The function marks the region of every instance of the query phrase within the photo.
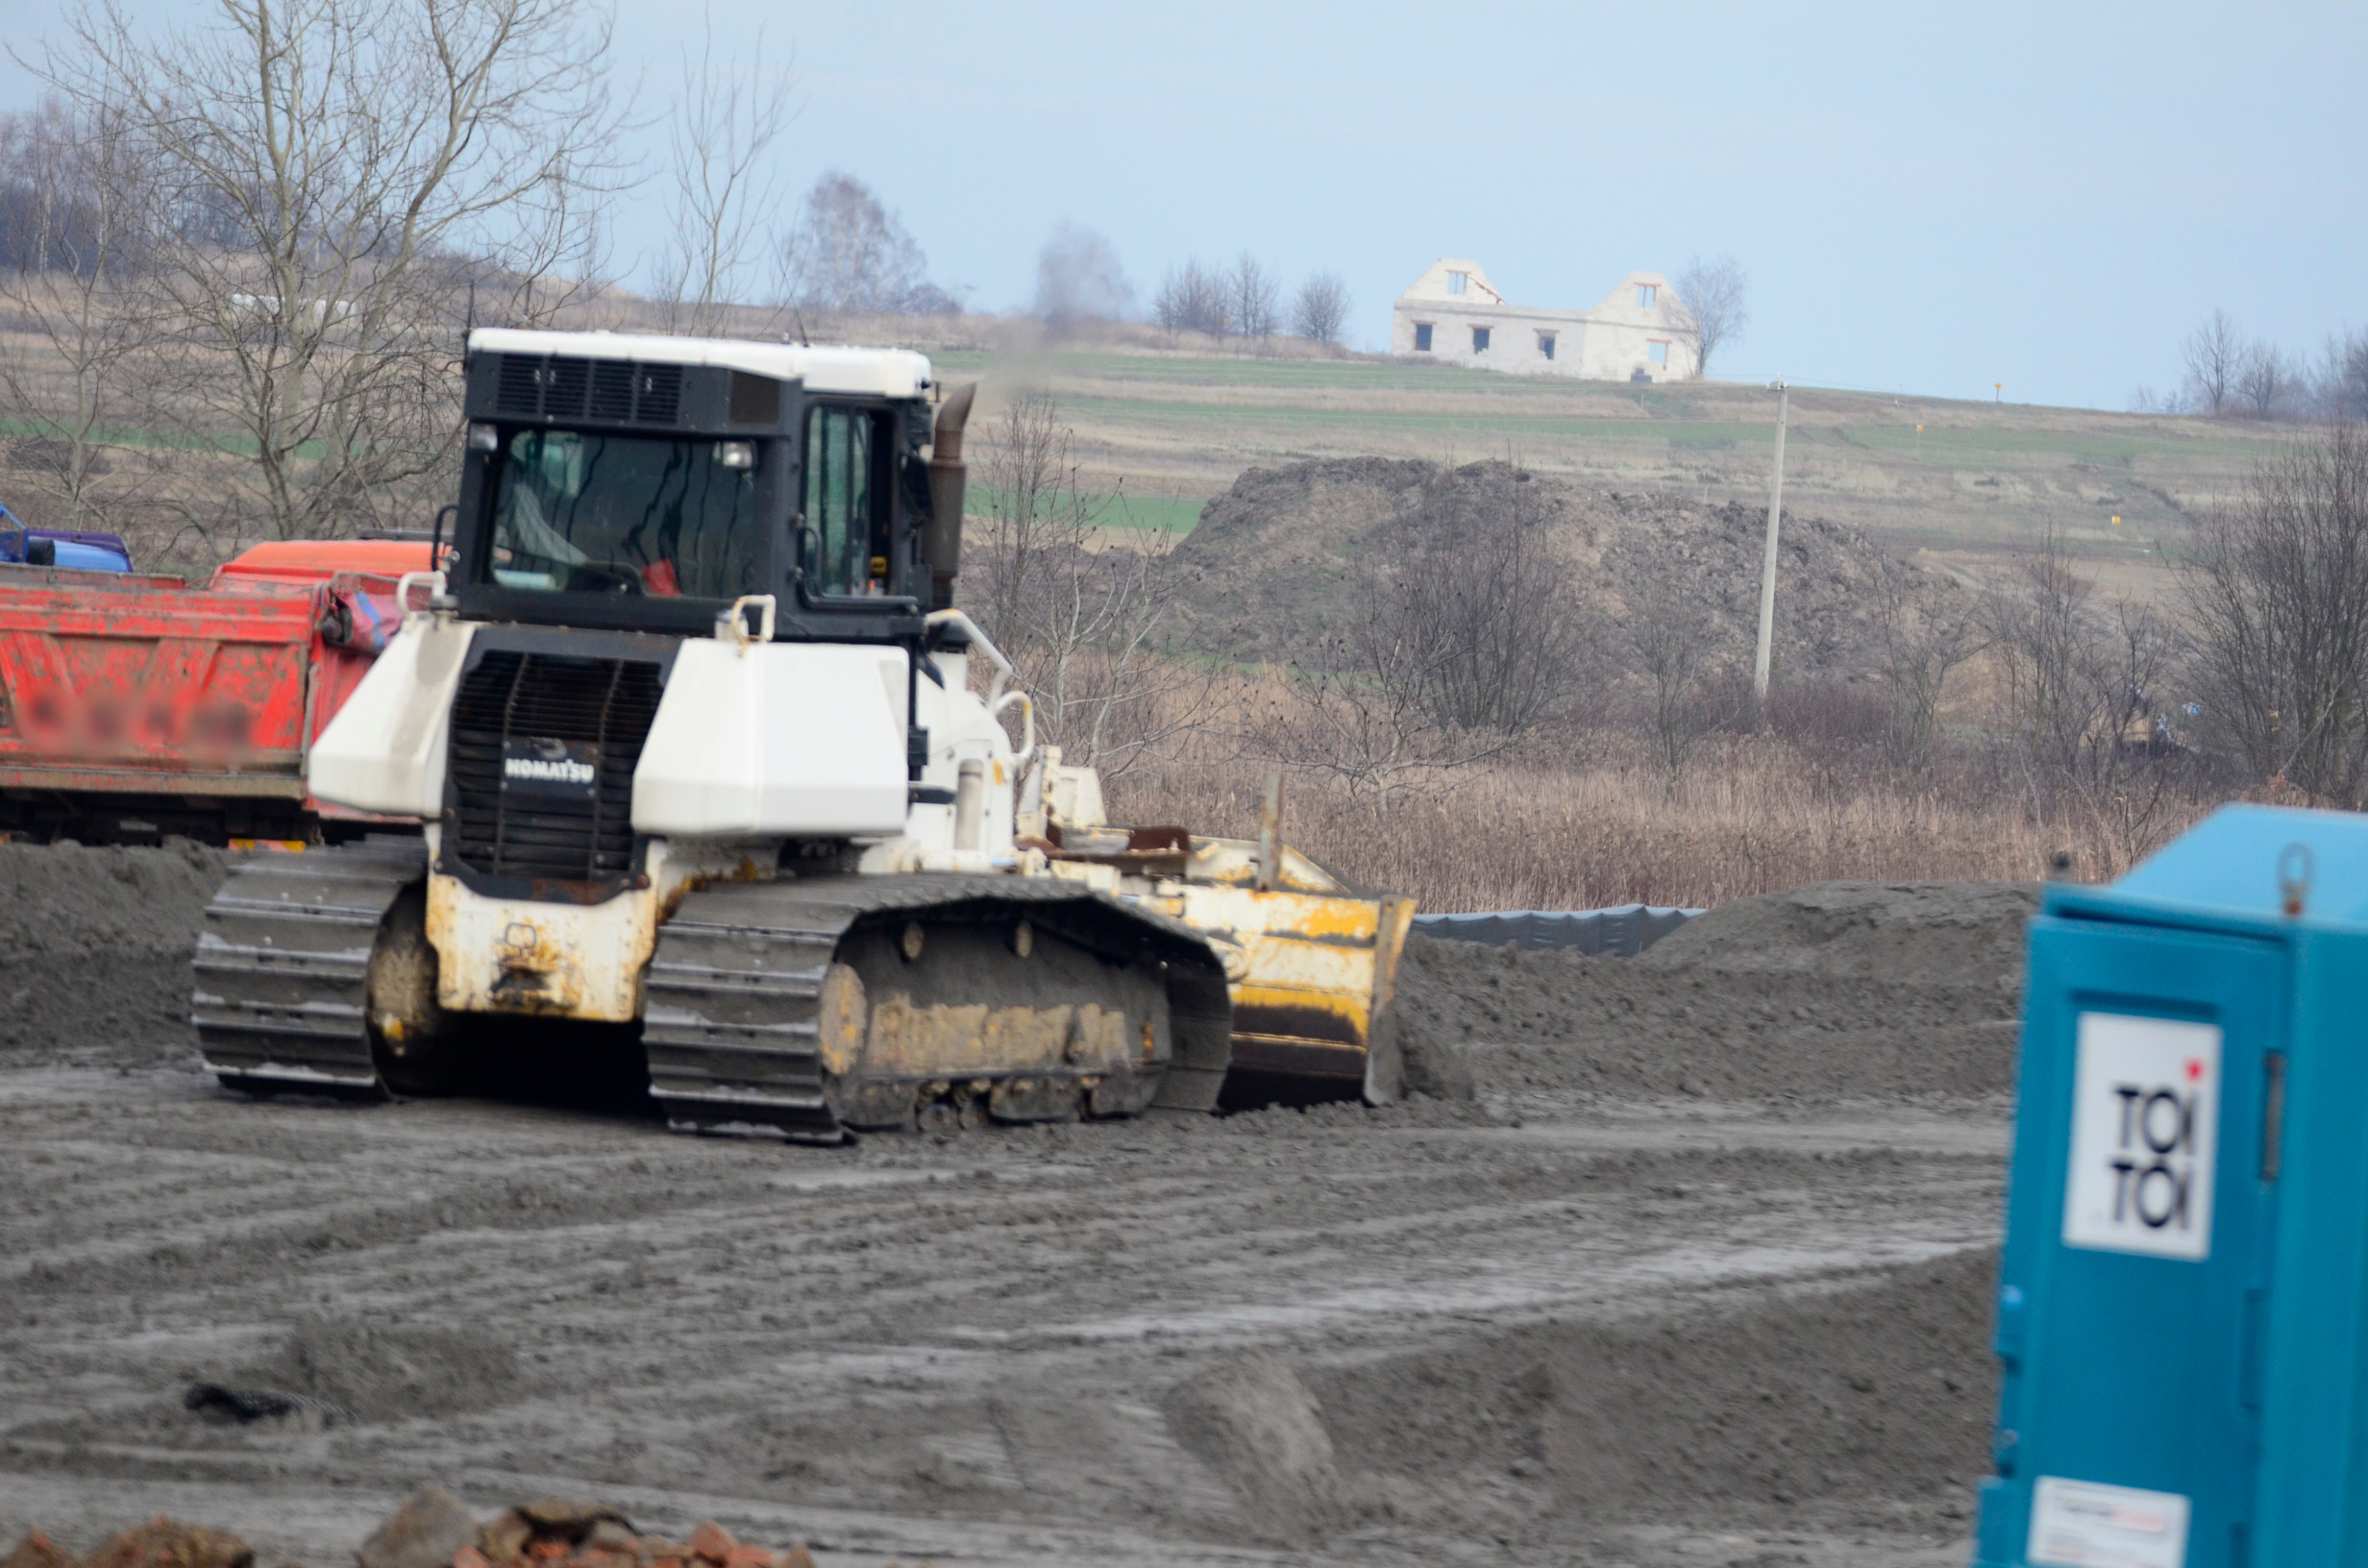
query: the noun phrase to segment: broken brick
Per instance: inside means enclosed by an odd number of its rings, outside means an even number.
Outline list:
[[[253,1568],[254,1553],[243,1540],[223,1531],[180,1523],[160,1514],[146,1526],[124,1531],[105,1542],[85,1559],[85,1568]]]
[[[0,1563],[0,1568],[75,1568],[75,1558],[40,1531],[33,1530],[28,1532]]]

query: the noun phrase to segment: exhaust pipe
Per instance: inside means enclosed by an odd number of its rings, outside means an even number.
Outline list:
[[[930,609],[946,609],[952,604],[954,581],[959,573],[963,513],[966,491],[966,473],[962,453],[962,436],[976,390],[976,382],[961,384],[947,395],[936,417],[929,466],[931,515],[924,531],[924,556],[932,577]]]

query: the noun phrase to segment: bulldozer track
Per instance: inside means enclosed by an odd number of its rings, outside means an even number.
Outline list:
[[[1155,958],[1166,973],[1173,1056],[1149,1094],[1150,1108],[1206,1112],[1214,1108],[1230,1057],[1230,1007],[1221,971],[1203,939],[1189,926],[1071,882],[1010,877],[931,874],[907,876],[842,876],[715,885],[690,894],[662,928],[648,978],[643,1036],[653,1093],[678,1130],[772,1130],[799,1139],[834,1140],[846,1136],[840,1113],[850,1093],[900,1080],[861,1072],[834,1084],[821,1055],[821,1017],[826,974],[849,936],[866,922],[893,917],[938,926],[1026,919],[1051,933],[1111,959]]]
[[[840,1141],[848,1133],[842,1115],[851,1095],[917,1089],[930,1072],[828,1074],[822,1057],[820,1017],[826,975],[849,938],[871,921],[925,921],[933,929],[1027,919],[1046,932],[1114,962],[1156,961],[1166,981],[1172,1049],[1166,1068],[1083,1097],[1089,1109],[1210,1111],[1216,1104],[1230,1058],[1230,1006],[1221,970],[1201,936],[1180,922],[1069,882],[997,876],[926,875],[889,877],[842,876],[711,886],[689,893],[664,926],[647,977],[642,1037],[651,1092],[678,1131],[766,1131],[807,1141]],[[235,868],[207,910],[194,959],[193,1017],[206,1065],[228,1087],[252,1091],[302,1090],[363,1097],[385,1093],[365,1014],[371,951],[388,909],[428,869],[420,841],[377,837],[357,845],[257,859]],[[992,1065],[963,1078],[984,1082],[1013,1075]],[[1006,999],[988,981],[974,999],[994,1007]]]
[[[372,946],[385,913],[405,888],[426,873],[425,849],[420,840],[374,836],[361,844],[297,854],[271,854],[236,866],[207,910],[195,951],[192,1015],[206,1066],[230,1087],[248,1090],[298,1089],[347,1094],[382,1093],[365,1017],[365,991]]]

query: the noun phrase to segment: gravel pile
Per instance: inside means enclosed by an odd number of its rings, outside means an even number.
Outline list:
[[[1708,912],[1634,960],[1410,938],[1398,983],[1399,1017],[1413,1088],[1438,1096],[1695,1095],[1720,1099],[1804,1099],[1993,1094],[2010,1090],[2019,1014],[2024,925],[2036,904],[2032,885],[1827,883],[1735,902]]]
[[[189,958],[204,909],[226,873],[224,854],[187,840],[161,848],[0,845],[0,971],[8,1004],[0,1009],[0,1062],[93,1061],[121,1066],[183,1059],[193,1041],[186,1020],[190,989]]]

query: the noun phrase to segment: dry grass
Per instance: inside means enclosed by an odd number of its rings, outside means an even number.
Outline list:
[[[1697,907],[1822,880],[2037,880],[2057,849],[2074,853],[2076,874],[2100,879],[2119,873],[2131,857],[2107,823],[2084,822],[2071,810],[2042,817],[2011,797],[1971,802],[1944,790],[1869,774],[1835,775],[1798,744],[1767,737],[1734,737],[1702,747],[1675,788],[1635,739],[1601,733],[1588,760],[1564,768],[1528,761],[1463,769],[1441,786],[1381,805],[1295,770],[1287,793],[1286,838],[1334,870],[1368,888],[1411,894],[1429,912],[1591,908],[1633,902]],[[1200,762],[1139,771],[1113,784],[1112,811],[1126,821],[1182,823],[1203,833],[1253,834],[1261,774],[1256,765]],[[2158,824],[2157,840],[2176,834],[2207,808],[2202,800],[2182,803]]]

